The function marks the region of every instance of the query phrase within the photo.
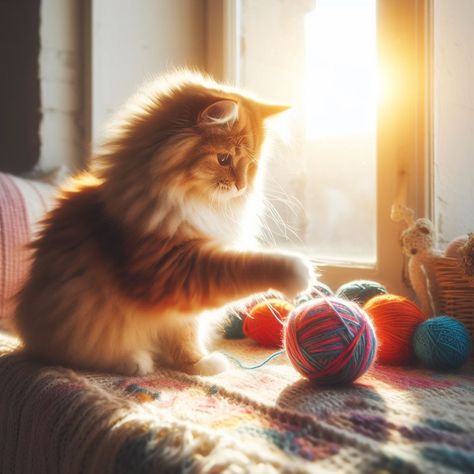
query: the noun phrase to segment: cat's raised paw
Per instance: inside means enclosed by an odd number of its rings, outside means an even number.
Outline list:
[[[191,373],[195,375],[202,375],[206,376],[213,375],[226,371],[229,367],[228,359],[223,355],[215,352],[205,356],[192,366],[191,367]]]
[[[279,276],[280,282],[280,288],[276,288],[283,292],[288,298],[292,299],[298,294],[308,289],[316,280],[314,269],[310,261],[298,255],[287,255],[285,258],[284,267]]]

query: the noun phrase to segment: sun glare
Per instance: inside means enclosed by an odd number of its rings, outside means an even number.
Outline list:
[[[376,46],[376,0],[316,0],[315,9],[306,15],[305,20],[305,134],[307,139],[312,140],[323,138],[374,133],[376,124],[377,79]]]

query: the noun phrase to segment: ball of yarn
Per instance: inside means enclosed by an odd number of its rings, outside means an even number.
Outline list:
[[[313,298],[310,294],[306,293],[298,295],[295,299],[295,306],[298,306],[307,302],[313,299]]]
[[[245,309],[235,308],[229,308],[229,310],[227,311],[223,326],[224,333],[224,337],[228,339],[238,339],[246,337],[243,332],[243,325],[244,321],[247,316]]]
[[[311,288],[308,293],[314,298],[318,298],[324,296],[334,296],[334,294],[331,288],[327,285],[321,282],[320,282],[313,284]]]
[[[412,338],[417,326],[426,319],[425,314],[411,301],[407,298],[395,295],[388,294],[374,297],[365,304],[364,308],[371,318],[376,332],[379,345],[377,357],[379,363],[391,365],[404,365],[410,363],[414,357],[414,353],[411,342]]]
[[[377,341],[371,322],[364,310],[354,303],[334,297],[327,297],[314,300],[298,307],[290,313],[285,328],[284,341],[287,354],[295,369],[304,376],[322,385],[334,385],[350,383],[367,371],[374,359],[376,352]]]
[[[309,290],[298,295],[295,299],[295,305],[297,306],[313,299],[318,298],[324,296],[332,296],[334,295],[330,287],[322,282],[318,282],[312,286]]]
[[[254,340],[265,347],[277,348],[282,347],[283,333],[283,323],[294,306],[286,301],[278,299],[271,299],[260,303],[253,307],[248,315],[245,319],[243,326],[243,331],[246,336]]]
[[[252,308],[263,301],[274,298],[279,299],[283,299],[283,297],[280,293],[271,290],[264,293],[255,294],[228,307],[227,309],[225,318],[223,324],[224,337],[228,339],[237,339],[244,338],[243,325],[244,321],[249,314]]]
[[[467,330],[463,324],[454,318],[446,316],[439,316],[425,321],[418,326],[413,337],[413,345],[416,356],[423,364],[432,369],[447,370],[459,368],[466,362],[470,355],[471,351],[471,339]]]
[[[336,296],[342,298],[355,302],[362,306],[373,297],[384,294],[388,294],[386,288],[381,284],[377,282],[369,280],[354,280],[339,287],[336,293]]]

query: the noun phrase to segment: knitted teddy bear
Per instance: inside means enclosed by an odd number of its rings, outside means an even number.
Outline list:
[[[435,234],[433,225],[430,220],[424,218],[414,219],[414,214],[412,210],[400,205],[392,210],[392,219],[396,221],[404,220],[409,226],[401,233],[401,242],[403,251],[408,258],[408,272],[411,286],[415,292],[423,312],[429,316],[434,314],[435,310],[432,298],[429,291],[427,273],[427,264],[428,259],[434,256],[439,256],[441,252],[434,247],[435,243]]]

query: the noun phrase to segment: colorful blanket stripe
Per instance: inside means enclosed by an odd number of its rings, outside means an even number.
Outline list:
[[[436,373],[414,368],[375,367],[350,387],[334,389],[321,389],[302,379],[283,356],[256,370],[246,371],[237,367],[213,377],[192,377],[171,371],[159,370],[151,376],[138,378],[79,372],[63,368],[46,366],[14,351],[16,340],[3,337],[1,341],[0,374],[0,473],[128,473],[281,473],[445,473],[474,472],[474,370],[470,367],[453,374]],[[219,349],[251,365],[269,353],[254,346],[250,340],[224,341]]]

